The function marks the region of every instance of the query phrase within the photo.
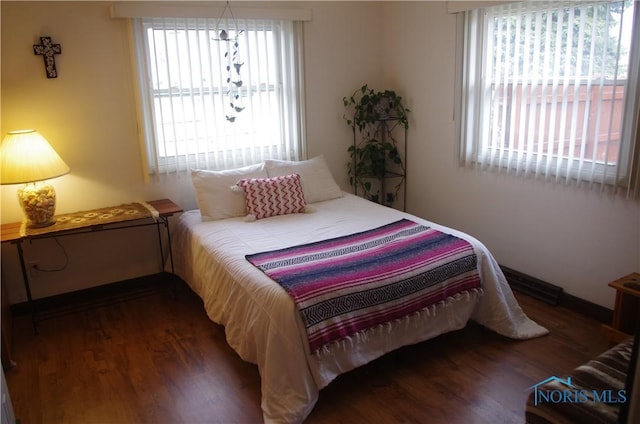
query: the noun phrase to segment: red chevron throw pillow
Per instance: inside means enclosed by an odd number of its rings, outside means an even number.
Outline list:
[[[304,213],[306,205],[299,174],[292,174],[290,175],[280,176],[269,178],[262,178],[242,179],[236,184],[244,190],[246,205],[248,215],[256,219],[261,219],[273,216],[296,213]]]

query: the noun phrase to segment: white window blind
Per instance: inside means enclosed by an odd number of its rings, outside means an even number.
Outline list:
[[[256,163],[266,158],[299,159],[303,158],[303,116],[301,65],[302,56],[301,23],[287,20],[152,17],[133,20],[142,119],[149,173],[167,173],[192,169],[225,169]]]
[[[639,105],[638,73],[640,53],[640,32],[637,28],[640,14],[632,1],[620,2],[519,2],[466,12],[461,105],[461,160],[463,164],[510,172],[526,176],[550,178],[566,182],[586,182],[604,187],[612,185],[634,189],[632,180],[638,157],[637,125]]]

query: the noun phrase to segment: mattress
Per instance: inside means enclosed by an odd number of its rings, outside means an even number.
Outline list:
[[[319,391],[339,375],[369,362],[399,347],[417,343],[447,332],[463,328],[470,319],[504,336],[516,339],[524,339],[545,335],[548,331],[528,318],[517,303],[496,261],[483,244],[469,235],[394,209],[378,205],[345,192],[343,197],[315,203],[307,207],[307,213],[283,215],[249,222],[241,217],[204,222],[198,210],[187,211],[177,220],[173,235],[175,273],[185,281],[202,299],[207,314],[212,321],[224,326],[227,341],[243,360],[257,364],[261,375],[262,407],[265,422],[301,422],[308,416],[317,400]],[[407,219],[468,241],[476,252],[482,289],[464,292],[404,317],[348,337],[317,352],[310,351],[301,317],[292,299],[285,290],[246,260],[245,256],[324,240],[369,230],[399,220]]]

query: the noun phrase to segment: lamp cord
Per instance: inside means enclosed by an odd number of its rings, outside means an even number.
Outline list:
[[[68,253],[67,252],[65,248],[62,244],[57,237],[53,237],[54,240],[58,246],[59,246],[63,253],[64,257],[64,262],[62,266],[61,267],[53,268],[41,268],[39,265],[35,264],[32,267],[36,270],[42,272],[58,272],[63,270],[67,268],[69,261]]]

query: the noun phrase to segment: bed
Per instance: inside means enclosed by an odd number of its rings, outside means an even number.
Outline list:
[[[417,343],[464,327],[469,319],[509,338],[524,339],[544,335],[548,331],[527,317],[516,302],[496,261],[480,242],[466,234],[391,208],[381,206],[340,190],[331,176],[322,157],[300,162],[271,161],[237,170],[219,172],[194,170],[192,176],[199,207],[181,215],[173,229],[175,271],[203,301],[206,312],[210,319],[224,327],[227,341],[243,360],[257,364],[261,375],[262,407],[265,422],[301,423],[312,410],[320,390],[339,375],[369,362],[399,347]],[[465,242],[473,252],[476,270],[480,283],[478,287],[460,285],[461,289],[451,293],[428,305],[421,303],[418,309],[368,327],[357,327],[355,331],[327,341],[313,344],[300,306],[285,288],[250,260],[256,256],[314,245],[330,240],[342,240],[358,234],[368,234],[397,222]],[[250,204],[255,198],[238,181],[268,181],[285,176],[296,176],[286,197],[287,206],[264,214],[259,208],[279,202],[270,198],[251,210]],[[304,207],[291,200],[290,191],[296,192]],[[299,213],[281,212],[288,208]]]

